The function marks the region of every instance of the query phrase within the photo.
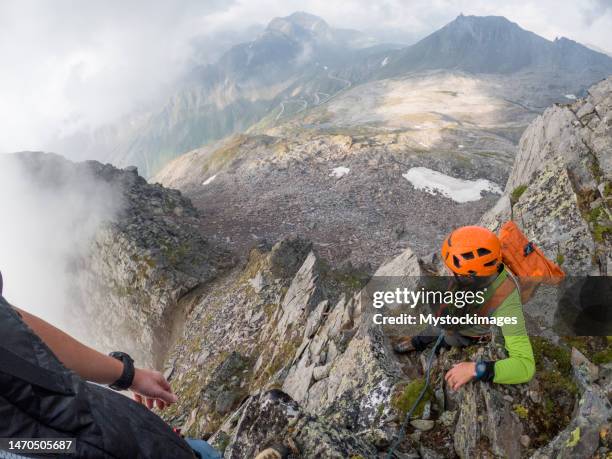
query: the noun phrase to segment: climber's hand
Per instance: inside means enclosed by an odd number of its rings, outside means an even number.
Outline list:
[[[168,405],[177,402],[177,396],[173,393],[170,385],[161,373],[155,371],[143,369],[136,369],[133,383],[130,389],[134,394],[134,399],[138,402],[147,406],[150,410],[155,406],[160,409],[164,409]]]
[[[474,379],[476,372],[476,366],[475,362],[462,362],[456,364],[446,373],[445,378],[449,386],[453,390],[457,390],[465,384]]]

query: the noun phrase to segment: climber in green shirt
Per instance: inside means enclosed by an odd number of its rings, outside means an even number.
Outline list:
[[[454,230],[443,243],[442,257],[446,266],[454,275],[456,287],[460,289],[485,291],[484,302],[478,305],[472,305],[469,310],[458,309],[451,305],[442,308],[447,315],[472,313],[505,321],[500,327],[504,338],[508,358],[496,361],[462,362],[455,365],[444,376],[451,389],[456,390],[473,379],[504,384],[518,384],[530,381],[535,373],[535,362],[531,345],[526,329],[519,291],[512,276],[502,263],[500,241],[494,233],[485,228],[474,226],[466,226]],[[482,325],[469,325],[456,329],[444,329],[429,327],[418,335],[402,337],[395,343],[394,348],[396,352],[422,351],[440,335],[444,335],[443,343],[446,347],[457,346],[461,347],[476,343],[490,334],[490,328]]]

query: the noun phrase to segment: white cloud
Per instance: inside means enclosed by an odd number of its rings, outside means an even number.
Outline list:
[[[412,42],[444,25],[460,13],[482,15],[503,15],[524,27],[550,39],[562,35],[609,50],[612,39],[612,9],[608,0],[588,0],[581,2],[545,0],[512,1],[490,0],[379,0],[375,2],[363,0],[233,0],[130,1],[122,2],[118,0],[81,2],[58,0],[52,2],[8,0],[0,3],[0,101],[0,124],[3,134],[0,138],[0,152],[43,148],[51,137],[84,125],[97,125],[114,120],[141,104],[165,95],[169,85],[180,76],[185,64],[193,59],[214,60],[228,46],[251,37],[274,17],[304,11],[319,15],[333,26],[363,30],[385,41]],[[199,51],[194,55],[194,43]]]
[[[140,104],[164,94],[165,87],[179,76],[186,61],[192,56],[191,41],[194,37],[205,34],[198,19],[224,5],[223,1],[146,2],[142,1],[122,2],[118,1],[88,2],[54,1],[24,2],[17,0],[0,3],[0,60],[3,69],[0,73],[0,124],[3,134],[0,140],[0,151],[39,149],[55,134],[84,125],[96,125],[113,120]]]
[[[0,159],[0,197],[2,195],[0,229],[0,266],[4,279],[4,296],[15,305],[40,316],[57,325],[65,326],[65,313],[74,300],[73,278],[71,273],[75,263],[85,258],[97,229],[102,222],[112,219],[118,209],[119,195],[107,184],[98,180],[83,170],[77,175],[59,163],[52,167],[46,166],[36,170],[35,178],[31,169],[27,169],[12,155],[3,155]]]

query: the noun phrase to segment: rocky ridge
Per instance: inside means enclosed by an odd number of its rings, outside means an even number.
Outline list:
[[[120,170],[108,165],[88,163],[94,176],[121,190],[122,204],[118,217],[101,228],[96,235],[89,259],[83,262],[78,272],[78,290],[84,294],[82,304],[89,318],[97,318],[87,324],[92,336],[98,336],[104,349],[124,348],[132,350],[139,361],[156,367],[161,365],[165,350],[172,341],[173,325],[179,317],[190,292],[213,278],[233,263],[231,255],[221,247],[210,244],[199,233],[198,224],[202,217],[192,204],[177,191],[149,184],[140,176],[135,168]]]

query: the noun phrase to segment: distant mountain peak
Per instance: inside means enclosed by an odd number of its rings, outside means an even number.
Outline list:
[[[461,14],[452,21],[442,28],[442,30],[460,30],[464,31],[468,30],[474,32],[485,30],[501,29],[522,31],[528,33],[517,24],[509,20],[503,16],[483,16],[465,15]]]
[[[281,37],[290,41],[302,44],[306,43],[313,44],[324,47],[329,47],[353,49],[363,48],[377,44],[377,41],[372,37],[362,32],[356,30],[336,28],[329,25],[325,20],[318,16],[306,12],[298,11],[287,16],[274,18],[268,25],[265,30],[263,36],[268,37],[272,36]]]
[[[511,24],[517,25],[508,19],[504,16],[494,15],[483,16],[473,15],[465,15],[461,12],[454,20],[449,23],[450,24],[457,22],[465,21],[477,23],[490,23],[495,22]]]
[[[508,75],[523,72],[516,81],[516,93],[529,94],[520,102],[537,109],[544,107],[551,101],[564,101],[582,93],[588,85],[612,74],[612,58],[565,38],[552,41],[539,36],[500,16],[475,16],[461,14],[443,27],[408,47],[378,43],[365,33],[348,29],[335,28],[319,17],[305,12],[297,12],[273,19],[264,31],[251,41],[235,45],[221,55],[217,61],[206,66],[198,66],[178,84],[176,90],[163,106],[150,108],[150,112],[137,113],[93,133],[84,131],[63,142],[58,142],[52,147],[79,157],[85,155],[113,159],[120,164],[136,164],[149,176],[168,160],[177,155],[253,126],[258,130],[283,123],[292,116],[322,104],[341,91],[375,79],[402,78],[416,73],[435,71],[467,72],[479,75],[487,82],[490,75]]]
[[[610,68],[611,62],[605,56],[593,52],[576,42],[566,38],[559,38],[553,42],[523,28],[502,16],[468,16],[461,14],[451,22],[403,51],[381,71],[381,75],[393,75],[403,71],[413,71],[433,69],[455,69],[476,73],[497,73],[506,74],[513,73],[532,66],[543,68],[571,70],[589,68],[595,65],[603,69]]]
[[[274,18],[268,25],[266,30],[270,32],[277,32],[292,38],[302,38],[306,36],[310,36],[314,38],[329,39],[332,34],[332,28],[321,17],[304,12],[295,12],[288,16]]]
[[[306,12],[301,11],[297,11],[286,17],[285,19],[302,26],[306,28],[311,28],[321,23],[327,25],[326,21],[320,17]]]

